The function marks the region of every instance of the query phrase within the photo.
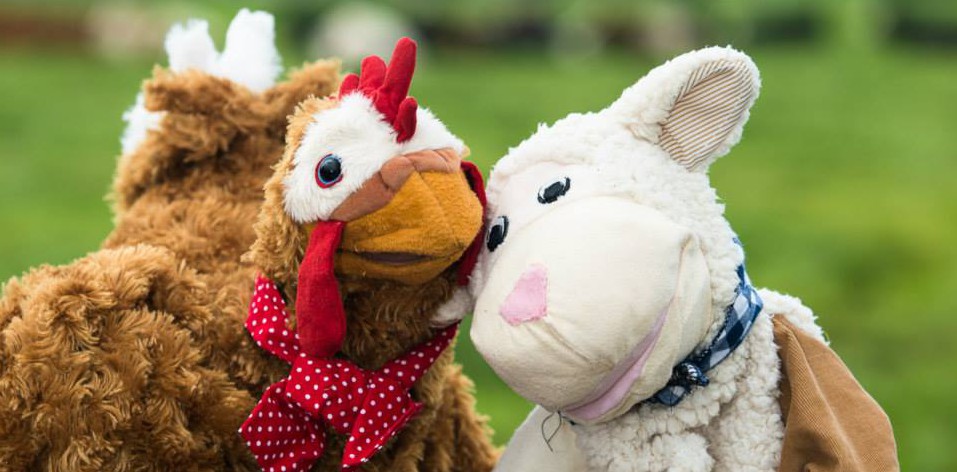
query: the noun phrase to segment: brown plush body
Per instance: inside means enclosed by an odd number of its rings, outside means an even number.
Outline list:
[[[281,154],[287,114],[308,94],[333,91],[338,81],[338,64],[322,61],[303,70],[286,82],[259,96],[229,81],[198,72],[173,75],[159,68],[144,89],[148,107],[167,112],[159,132],[152,133],[139,148],[121,159],[115,182],[116,228],[98,251],[63,267],[42,266],[6,284],[0,307],[0,470],[199,470],[256,469],[236,431],[275,366],[254,347],[242,329],[254,269],[239,260],[254,239],[252,222],[262,203],[262,185]]]
[[[0,471],[37,470],[258,470],[237,431],[265,387],[283,375],[287,366],[257,348],[242,327],[256,269],[240,259],[255,238],[253,224],[262,204],[262,187],[282,153],[287,116],[308,95],[329,95],[338,84],[338,63],[320,62],[293,75],[289,80],[257,96],[229,81],[196,72],[173,75],[161,69],[145,87],[147,107],[167,112],[159,131],[151,134],[137,150],[122,158],[115,182],[116,228],[98,251],[63,267],[42,266],[6,283],[0,303]],[[451,363],[451,353],[445,354],[417,390],[427,409],[368,470],[487,470],[491,465],[490,446],[480,423],[473,416],[468,382]],[[423,288],[423,300],[414,309],[423,314],[448,294],[442,282]],[[400,330],[382,335],[382,353],[422,334]],[[320,469],[336,470],[331,461]]]

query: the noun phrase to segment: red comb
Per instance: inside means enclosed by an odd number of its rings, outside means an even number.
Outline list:
[[[361,63],[360,76],[349,74],[344,78],[339,91],[340,98],[352,93],[359,93],[371,99],[375,107],[384,117],[385,121],[391,125],[397,134],[397,143],[409,140],[415,134],[417,104],[415,98],[407,96],[414,72],[417,46],[414,40],[404,37],[397,42],[388,66],[379,56],[367,56]]]

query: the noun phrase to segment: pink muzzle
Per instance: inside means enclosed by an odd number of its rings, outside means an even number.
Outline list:
[[[515,326],[544,317],[547,313],[547,283],[548,279],[546,267],[540,264],[533,264],[521,275],[510,293],[506,298],[499,311],[500,315],[511,325]]]

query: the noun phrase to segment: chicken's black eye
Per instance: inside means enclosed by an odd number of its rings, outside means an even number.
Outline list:
[[[548,204],[553,202],[568,192],[570,188],[570,179],[567,177],[562,177],[542,187],[538,193],[538,202],[542,204]]]
[[[508,228],[509,222],[507,216],[498,216],[489,228],[486,241],[486,245],[489,251],[494,251],[497,247],[503,243],[508,233]]]
[[[317,184],[322,188],[327,188],[333,186],[341,180],[342,176],[342,166],[341,159],[336,154],[328,154],[321,159],[316,168],[316,174],[315,176]]]

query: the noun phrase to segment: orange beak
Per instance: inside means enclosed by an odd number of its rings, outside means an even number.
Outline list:
[[[408,284],[420,284],[432,280],[461,258],[482,227],[483,208],[460,168],[461,158],[451,148],[416,152],[396,157],[388,161],[381,170],[334,212],[331,219],[347,221],[335,263],[336,273],[346,276],[386,279]]]

